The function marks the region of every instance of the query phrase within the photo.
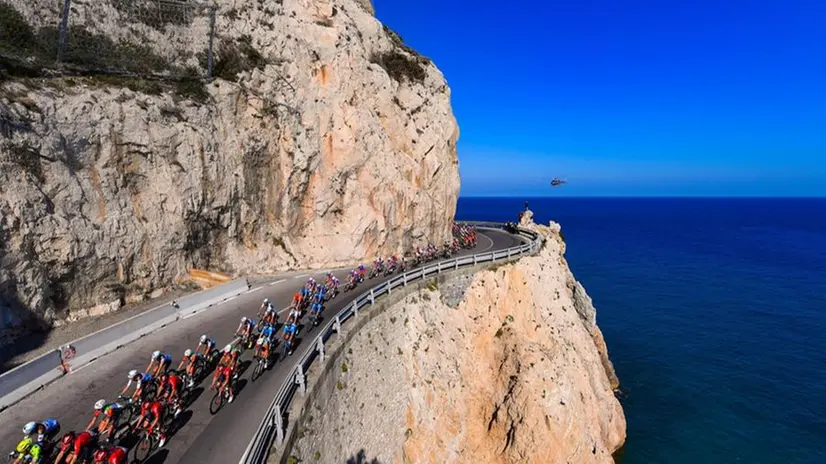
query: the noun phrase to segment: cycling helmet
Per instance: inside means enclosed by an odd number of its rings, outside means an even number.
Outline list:
[[[97,410],[102,410],[105,406],[106,405],[106,401],[104,399],[100,399],[95,403],[94,408]]]
[[[263,303],[269,303],[269,299],[268,298],[264,298]]]
[[[161,352],[157,350],[152,353],[152,359],[155,360],[159,359],[161,356]]]
[[[24,434],[29,435],[31,434],[35,431],[37,423],[33,422],[28,422],[28,423],[24,425],[23,430]]]
[[[208,339],[207,334],[206,336],[205,334],[200,337],[200,343],[206,343]]]
[[[249,320],[245,317],[242,317],[241,319],[241,323],[245,323]]]
[[[93,457],[95,462],[98,463],[104,463],[107,456],[107,452],[102,449],[97,449],[94,453]]]
[[[186,351],[185,349],[184,356],[186,357],[190,357],[192,355],[192,351],[191,349],[187,349]]]
[[[32,447],[33,441],[31,438],[27,437],[25,438],[19,442],[15,449],[17,452],[22,454],[28,452],[28,450]]]
[[[229,344],[224,347],[223,351],[226,353],[230,352],[232,350],[232,346],[233,345]]]
[[[139,376],[140,373],[136,370],[132,369],[128,374],[128,378],[130,379],[133,379],[138,376]]]

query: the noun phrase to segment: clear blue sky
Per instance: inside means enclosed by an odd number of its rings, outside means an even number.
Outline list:
[[[395,30],[412,46],[432,59],[445,74],[453,93],[453,107],[461,129],[459,152],[463,195],[539,194],[590,195],[826,195],[826,0],[678,1],[628,0],[528,1],[374,0],[378,18]],[[546,185],[553,176],[566,177],[571,184],[551,191]]]

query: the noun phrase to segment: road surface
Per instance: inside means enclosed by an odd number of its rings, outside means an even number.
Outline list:
[[[95,401],[102,398],[113,400],[126,383],[129,369],[146,369],[151,352],[158,350],[174,355],[173,368],[177,366],[184,349],[195,347],[201,334],[207,334],[217,341],[219,349],[231,341],[242,316],[255,317],[263,299],[267,297],[279,308],[287,308],[294,292],[310,277],[307,273],[256,282],[250,291],[191,317],[177,322],[138,340],[66,376],[4,411],[0,412],[0,441],[6,452],[10,451],[22,437],[22,426],[27,422],[55,418],[59,420],[62,431],[81,430],[89,423]],[[167,444],[146,462],[153,463],[204,463],[229,464],[238,462],[278,389],[299,357],[294,356],[276,364],[251,383],[252,366],[241,373],[235,400],[213,415],[208,410],[213,393],[208,390],[211,376],[193,389],[197,400],[179,416],[180,427],[168,440]],[[461,251],[459,255],[488,252],[522,244],[522,239],[502,231],[480,230],[476,249]],[[353,291],[341,294],[326,305],[323,316],[328,317],[335,314],[366,289],[391,277],[366,281]],[[303,341],[311,340],[325,323],[313,328],[304,316],[305,325],[299,335],[299,349],[304,349]],[[252,349],[242,355],[242,361],[250,361]],[[340,271],[335,273],[343,283],[347,271]],[[320,281],[324,273],[316,273],[314,277]],[[283,320],[286,314],[281,314],[278,320]]]

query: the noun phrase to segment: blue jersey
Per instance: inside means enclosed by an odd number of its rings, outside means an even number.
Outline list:
[[[163,354],[160,359],[159,362],[165,364],[171,364],[172,362],[172,356],[167,354]]]
[[[41,424],[44,428],[45,429],[45,433],[48,434],[56,431],[60,429],[59,424],[57,420],[55,419],[45,419]]]
[[[270,339],[273,335],[274,333],[274,329],[270,326],[267,326],[263,327],[260,334],[261,336],[262,337]]]
[[[286,336],[286,334],[295,335],[297,331],[297,326],[294,324],[289,324],[284,326],[283,331]]]
[[[322,308],[322,305],[319,303],[314,303],[312,307],[312,310],[315,312],[320,312]]]
[[[143,384],[149,383],[153,381],[154,377],[150,374],[149,373],[145,373],[141,378],[138,383],[139,386]]]

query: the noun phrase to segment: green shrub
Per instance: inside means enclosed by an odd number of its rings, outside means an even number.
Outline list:
[[[398,82],[410,81],[419,83],[423,82],[427,75],[426,64],[426,60],[418,57],[412,57],[394,50],[382,53],[374,53],[371,57],[370,61],[381,66],[387,72],[390,77]]]

